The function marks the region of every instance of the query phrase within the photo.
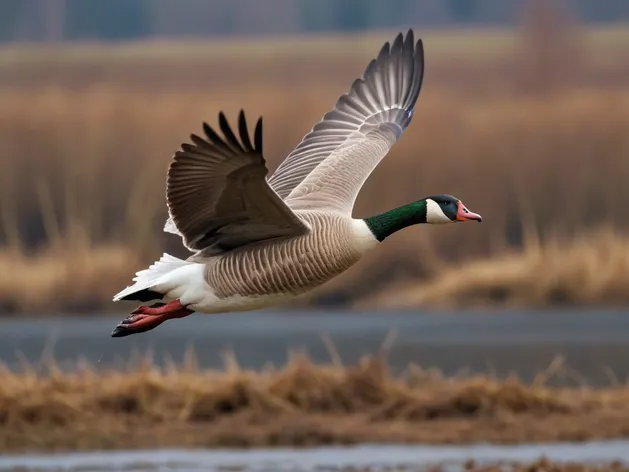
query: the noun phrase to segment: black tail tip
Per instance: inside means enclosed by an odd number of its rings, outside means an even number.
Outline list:
[[[163,300],[163,295],[157,292],[153,291],[149,289],[144,289],[137,292],[128,295],[120,299],[122,301],[131,301],[148,302],[154,300]]]

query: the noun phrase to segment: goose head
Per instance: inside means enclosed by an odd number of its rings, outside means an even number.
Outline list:
[[[474,221],[481,222],[483,218],[479,214],[469,211],[463,203],[457,198],[453,196],[444,194],[432,196],[425,198],[426,204],[426,222],[430,224],[442,224],[469,221]]]

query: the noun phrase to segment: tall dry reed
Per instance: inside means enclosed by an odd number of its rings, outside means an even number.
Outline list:
[[[251,120],[263,115],[265,148],[271,171],[364,69],[363,60],[342,61],[310,44],[315,60],[285,52],[254,58],[242,44],[235,59],[216,52],[195,68],[196,55],[179,57],[167,48],[161,61],[159,50],[145,47],[143,69],[123,55],[98,64],[93,57],[79,60],[69,52],[56,51],[58,60],[50,75],[35,76],[38,63],[13,63],[5,57],[4,69],[12,72],[0,88],[0,242],[0,300],[5,311],[42,312],[58,309],[105,310],[112,293],[128,283],[134,272],[157,258],[162,250],[185,256],[176,238],[160,232],[166,215],[164,196],[165,171],[172,154],[191,132],[200,133],[202,120],[214,124],[221,109],[234,120],[239,109],[244,107]],[[598,52],[584,58],[583,77],[549,94],[533,94],[513,79],[516,61],[528,61],[527,56],[488,55],[484,63],[477,45],[471,61],[458,61],[455,53],[440,59],[427,42],[427,75],[412,125],[367,182],[357,202],[355,216],[366,216],[432,193],[452,193],[485,218],[483,224],[409,229],[393,236],[358,269],[352,269],[337,282],[315,293],[313,300],[332,292],[333,300],[347,300],[373,290],[385,278],[435,276],[446,264],[502,254],[504,250],[557,234],[570,236],[605,225],[616,231],[627,227],[624,204],[629,198],[629,134],[629,72],[600,65]],[[194,77],[211,77],[218,76],[202,86]],[[374,51],[361,48],[358,55],[371,56]]]
[[[561,362],[555,362],[528,385],[514,377],[499,379],[484,375],[445,377],[439,372],[411,364],[401,376],[390,375],[384,356],[367,356],[352,366],[313,364],[303,353],[294,352],[287,366],[250,372],[239,367],[233,356],[227,356],[225,370],[199,370],[191,354],[183,365],[170,362],[162,369],[148,358],[124,371],[103,371],[84,364],[74,371],[62,371],[51,361],[47,372],[37,372],[32,366],[20,372],[0,368],[0,452],[56,450],[118,449],[192,446],[203,447],[232,447],[313,446],[368,442],[391,443],[454,443],[486,442],[509,443],[577,440],[622,437],[627,431],[627,386],[619,385],[599,389],[546,386],[549,378],[565,370]]]

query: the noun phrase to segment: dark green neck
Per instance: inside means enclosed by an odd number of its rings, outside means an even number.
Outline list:
[[[426,223],[426,200],[420,200],[415,202],[393,209],[381,214],[366,218],[364,220],[370,230],[378,241],[382,241],[392,234],[406,227],[416,224]]]

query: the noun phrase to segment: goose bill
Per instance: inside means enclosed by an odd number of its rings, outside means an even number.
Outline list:
[[[483,218],[479,214],[471,212],[459,201],[458,204],[458,209],[456,217],[456,221],[474,221],[481,222]]]

